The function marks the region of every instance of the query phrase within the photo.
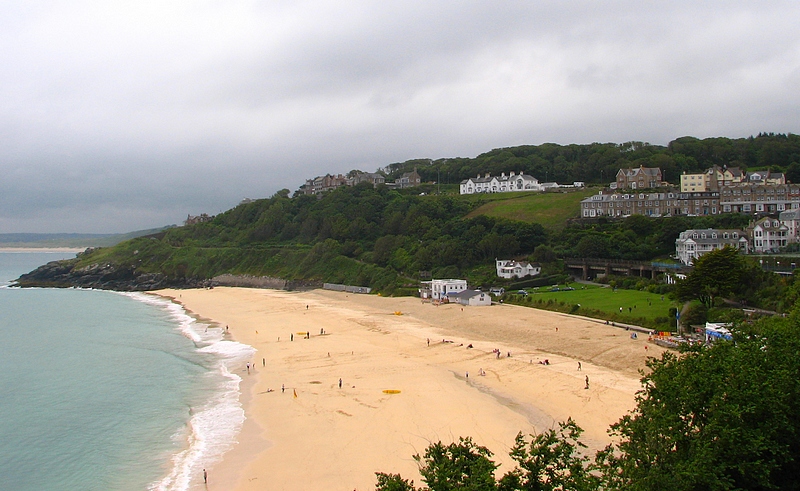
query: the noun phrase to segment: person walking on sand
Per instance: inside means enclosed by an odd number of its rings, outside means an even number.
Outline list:
[[[206,469],[203,469],[203,475],[204,483],[208,484],[207,483],[208,481],[208,477]]]
[[[281,386],[281,392],[284,393],[285,391],[285,386],[283,383]]]
[[[585,378],[585,389],[589,389],[589,379],[588,374]]]
[[[582,368],[581,362],[578,362],[578,366],[577,368],[579,372],[580,370],[581,372]]]
[[[338,385],[338,386],[341,390],[342,387],[342,384],[343,382],[341,378],[339,378]]]

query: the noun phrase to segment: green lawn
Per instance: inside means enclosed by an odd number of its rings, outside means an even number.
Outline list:
[[[469,198],[485,203],[469,214],[468,217],[483,215],[505,218],[527,222],[538,223],[549,229],[558,229],[564,226],[567,219],[579,217],[581,200],[595,193],[595,190],[584,190],[561,193],[550,192],[546,193],[519,192],[473,195]]]
[[[676,306],[669,298],[656,294],[635,290],[625,290],[587,286],[575,283],[570,285],[576,290],[568,291],[549,292],[550,287],[542,287],[538,289],[529,289],[530,295],[524,301],[521,296],[514,295],[513,303],[534,307],[549,308],[545,305],[537,305],[536,301],[540,299],[546,302],[550,300],[558,304],[563,301],[566,305],[552,310],[568,311],[574,305],[579,304],[581,308],[575,314],[590,315],[592,310],[602,313],[602,318],[633,324],[642,323],[636,319],[644,319],[650,323],[654,323],[657,318],[668,319],[674,324],[674,319],[670,318],[669,309]]]

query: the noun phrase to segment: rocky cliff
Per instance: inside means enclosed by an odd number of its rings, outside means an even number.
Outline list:
[[[16,286],[25,287],[58,287],[65,288],[69,287],[90,288],[123,291],[143,291],[167,288],[195,288],[212,286],[211,280],[188,278],[169,278],[159,273],[138,273],[134,268],[120,268],[111,264],[93,264],[77,269],[78,259],[73,259],[50,262],[29,273],[22,275],[16,281]]]

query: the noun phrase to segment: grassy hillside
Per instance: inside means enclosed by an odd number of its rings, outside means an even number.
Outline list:
[[[558,230],[564,227],[568,219],[578,217],[580,209],[580,201],[596,192],[593,188],[563,193],[533,193],[527,192],[499,193],[488,195],[475,195],[465,198],[469,200],[482,200],[486,202],[468,214],[469,218],[483,215],[496,218],[503,218],[531,223],[538,223],[550,230]]]

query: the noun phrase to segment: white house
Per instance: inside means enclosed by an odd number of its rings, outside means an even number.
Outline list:
[[[422,286],[420,289],[420,296],[425,299],[442,300],[449,295],[461,292],[467,290],[467,284],[466,280],[458,279],[434,279],[434,280],[422,282]]]
[[[504,172],[499,176],[492,177],[488,173],[482,178],[479,173],[476,178],[471,178],[461,181],[460,186],[460,194],[490,193],[503,192],[526,191],[542,191],[543,189],[538,180],[534,177],[521,172],[518,174],[512,171],[507,176]]]
[[[527,276],[534,276],[541,273],[541,266],[536,263],[530,263],[525,261],[505,260],[496,260],[496,268],[498,276],[504,278],[521,278]]]
[[[779,252],[780,248],[785,247],[788,242],[789,235],[787,226],[782,224],[780,220],[773,218],[765,217],[755,222],[748,227],[748,232],[752,242],[752,250],[756,253],[764,253]]]
[[[727,245],[742,250],[747,253],[749,248],[746,232],[739,230],[703,229],[691,229],[680,233],[679,237],[676,241],[676,255],[681,262],[689,266],[699,257],[711,251],[721,249]]]
[[[459,293],[449,295],[450,301],[457,301],[459,304],[467,306],[486,306],[491,305],[491,295],[485,292],[473,290],[465,290]]]
[[[795,209],[781,212],[778,219],[783,225],[787,227],[787,239],[788,243],[795,243],[800,242],[800,209]]]

